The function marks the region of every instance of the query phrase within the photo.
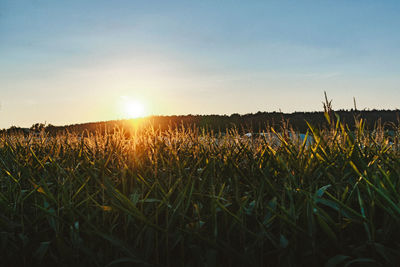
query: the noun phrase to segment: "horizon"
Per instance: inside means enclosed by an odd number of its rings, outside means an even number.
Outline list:
[[[321,111],[324,90],[333,101],[334,110],[352,108],[355,96],[358,110],[369,109],[395,110],[399,108],[400,88],[400,35],[396,32],[400,25],[400,3],[393,1],[330,1],[322,3],[318,1],[304,1],[301,5],[288,1],[277,1],[242,3],[231,1],[220,2],[152,1],[80,1],[56,2],[47,0],[25,1],[4,0],[0,4],[0,31],[2,38],[0,45],[0,129],[12,126],[29,127],[35,122],[62,125],[114,120],[151,115],[170,116],[176,114],[216,115],[282,111],[284,113]]]
[[[235,115],[238,115],[242,117],[247,116],[251,116],[260,114],[280,114],[285,116],[289,115],[306,114],[312,114],[319,113],[324,114],[325,110],[316,110],[312,111],[295,111],[291,112],[275,111],[260,111],[248,113],[242,113],[220,114],[181,114],[159,115],[150,115],[141,117],[129,118],[119,118],[110,120],[90,121],[74,122],[76,123],[64,124],[63,125],[48,123],[47,121],[41,122],[34,122],[28,126],[12,125],[7,128],[0,128],[0,130],[7,130],[15,127],[22,129],[28,129],[41,124],[45,127],[51,126],[58,127],[67,127],[75,125],[96,124],[102,123],[117,122],[131,121],[138,120],[145,120],[154,118],[173,117],[200,117],[204,116],[231,117]],[[351,108],[349,109],[333,109],[332,111],[335,113],[345,112],[346,113],[360,113],[371,112],[400,112],[400,109],[368,109],[370,108],[358,109]]]

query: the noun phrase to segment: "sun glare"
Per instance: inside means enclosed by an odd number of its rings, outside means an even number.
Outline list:
[[[144,117],[146,114],[145,110],[145,106],[141,103],[137,101],[131,100],[124,102],[124,112],[127,117],[131,118],[135,118]]]

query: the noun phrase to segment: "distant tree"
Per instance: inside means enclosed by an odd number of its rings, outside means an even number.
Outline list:
[[[36,132],[40,132],[44,130],[45,128],[45,124],[41,123],[37,123],[33,124],[30,128],[30,130]]]

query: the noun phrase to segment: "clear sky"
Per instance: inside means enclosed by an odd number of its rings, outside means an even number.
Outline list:
[[[0,129],[14,125],[28,127],[37,122],[45,122],[57,125],[124,118],[128,115],[120,109],[128,99],[144,104],[147,114],[224,114],[282,110],[284,112],[321,110],[324,90],[333,99],[333,108],[351,108],[355,96],[359,108],[400,109],[400,1],[371,0],[259,1],[174,1],[70,0],[66,1],[42,0],[0,0]]]

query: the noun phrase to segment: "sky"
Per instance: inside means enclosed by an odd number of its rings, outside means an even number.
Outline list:
[[[260,111],[280,111],[285,112],[321,110],[325,90],[335,109],[351,109],[355,96],[358,109],[400,109],[400,16],[400,1],[353,0],[250,1],[175,1],[73,0],[65,1],[43,0],[0,0],[0,128],[15,126],[28,127],[37,122],[59,125],[127,118],[129,115],[124,107],[134,102],[143,105],[147,115],[158,115],[254,113]]]

